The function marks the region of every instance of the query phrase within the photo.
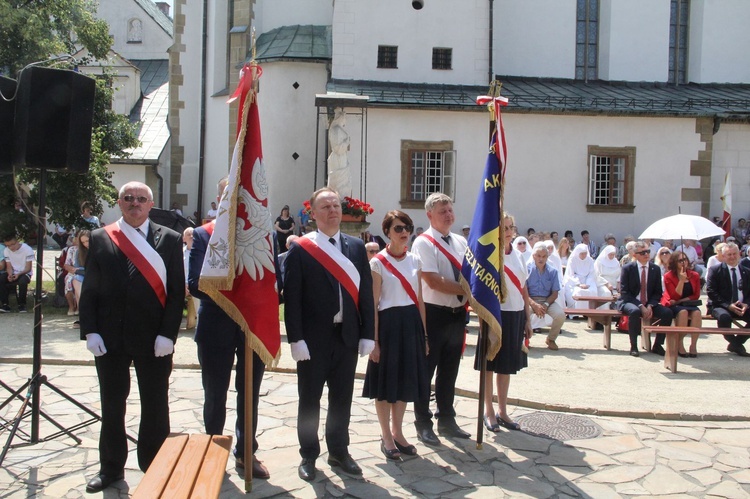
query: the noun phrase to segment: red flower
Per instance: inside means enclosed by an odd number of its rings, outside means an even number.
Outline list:
[[[346,214],[356,216],[366,216],[374,213],[374,208],[369,204],[358,199],[347,196],[344,199],[342,203],[342,214]],[[303,212],[308,215],[312,214],[312,209],[308,200],[303,202],[304,210]]]

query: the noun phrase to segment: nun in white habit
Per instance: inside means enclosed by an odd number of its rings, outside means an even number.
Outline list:
[[[573,297],[598,296],[597,278],[595,268],[594,261],[589,255],[589,251],[586,244],[579,244],[574,249],[568,261],[564,276],[563,283],[567,308],[573,308],[584,309],[589,308],[589,302],[585,300],[575,300]]]
[[[621,271],[621,267],[619,262],[616,257],[617,255],[617,250],[613,245],[608,245],[599,254],[595,262],[595,269],[597,277],[598,291],[599,296],[606,297],[616,297],[619,292],[619,283]]]
[[[526,238],[522,236],[518,236],[513,240],[512,244],[513,248],[520,252],[521,261],[525,264],[530,260],[528,259],[533,259],[533,252]]]

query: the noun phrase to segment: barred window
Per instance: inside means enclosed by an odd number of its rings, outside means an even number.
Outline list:
[[[428,196],[435,192],[442,192],[453,197],[455,189],[455,153],[452,149],[452,141],[432,142],[420,142],[403,140],[401,149],[402,171],[401,207],[406,208],[420,208]]]
[[[379,45],[378,49],[377,68],[397,68],[398,47],[396,46]]]
[[[432,55],[432,69],[441,70],[452,70],[452,48],[442,48],[434,47]]]
[[[576,29],[576,58],[575,79],[585,81],[598,79],[598,37],[599,25],[598,21],[599,5],[598,0],[577,0]]]
[[[633,187],[635,160],[635,147],[615,148],[604,148],[596,146],[589,146],[588,184],[588,211],[609,211],[632,212],[633,206]]]
[[[671,0],[670,22],[669,33],[669,64],[668,83],[681,84],[687,83],[688,32],[689,28],[689,13],[690,7],[689,0]]]

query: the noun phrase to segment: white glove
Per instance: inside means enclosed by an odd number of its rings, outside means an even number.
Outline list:
[[[300,341],[294,342],[290,344],[292,357],[295,362],[305,361],[311,359],[310,353],[305,341],[301,339]]]
[[[359,353],[361,357],[367,356],[374,350],[375,344],[374,340],[366,339],[359,339]]]
[[[99,334],[95,333],[91,333],[86,335],[86,346],[89,351],[96,357],[101,356],[107,353],[107,350],[105,346],[102,338]]]
[[[154,353],[156,357],[163,357],[172,354],[174,351],[174,342],[170,339],[160,335],[156,337],[154,348]]]

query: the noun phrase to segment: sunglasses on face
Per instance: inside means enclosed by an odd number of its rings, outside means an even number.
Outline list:
[[[522,241],[517,243],[519,244],[517,245],[526,245],[527,243]]]
[[[131,203],[135,201],[136,200],[141,204],[145,203],[149,201],[149,198],[145,196],[137,196],[131,195],[127,194],[129,195],[124,195],[122,199],[126,202]]]
[[[666,255],[668,255],[671,253],[667,252],[662,252],[658,254],[662,256]]]
[[[378,250],[367,250],[367,253],[370,254],[377,254],[378,252]]]
[[[392,227],[395,232],[398,233],[402,233],[404,230],[408,233],[412,233],[414,229],[414,225],[402,225],[400,226],[396,226]]]
[[[642,251],[636,252],[633,254],[640,255],[645,255],[650,253],[650,251],[649,250],[646,250]]]
[[[680,258],[676,261],[679,263],[684,263],[690,261],[686,258]]]

